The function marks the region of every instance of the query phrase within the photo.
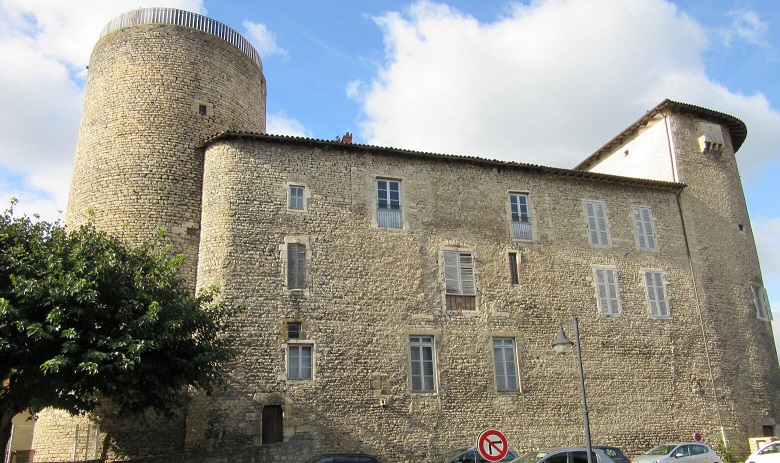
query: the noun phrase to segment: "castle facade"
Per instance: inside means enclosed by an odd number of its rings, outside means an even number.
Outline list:
[[[228,373],[228,388],[208,398],[195,391],[181,420],[155,422],[140,429],[119,421],[69,418],[51,410],[39,415],[32,444],[37,461],[98,458],[137,458],[186,453],[192,461],[231,454],[234,461],[299,461],[327,451],[364,451],[390,462],[430,460],[456,446],[473,444],[480,432],[491,427],[503,431],[517,450],[582,444],[582,407],[575,356],[556,354],[550,346],[561,325],[571,338],[570,320],[578,319],[593,444],[618,445],[631,455],[663,441],[689,441],[696,432],[713,446],[725,439],[746,456],[749,437],[780,433],[780,374],[771,327],[771,318],[735,156],[747,135],[746,126],[734,116],[683,103],[664,100],[573,170],[354,144],[348,139],[329,141],[265,134],[265,79],[255,50],[231,28],[193,13],[159,8],[135,10],[109,23],[91,56],[67,219],[70,226],[85,222],[89,208],[98,227],[118,231],[128,226],[139,239],[152,238],[158,228],[167,229],[177,252],[187,255],[186,276],[194,289],[217,283],[226,299],[249,307],[237,322],[241,355]]]

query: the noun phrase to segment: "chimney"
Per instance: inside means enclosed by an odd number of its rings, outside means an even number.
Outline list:
[[[352,142],[352,135],[350,132],[346,132],[344,136],[341,139],[341,143],[346,144],[351,144]]]

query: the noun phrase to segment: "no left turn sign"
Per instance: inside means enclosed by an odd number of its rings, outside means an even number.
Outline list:
[[[483,432],[480,435],[477,442],[477,447],[478,451],[482,457],[491,462],[497,462],[504,458],[508,451],[508,443],[506,437],[498,430],[491,429]]]

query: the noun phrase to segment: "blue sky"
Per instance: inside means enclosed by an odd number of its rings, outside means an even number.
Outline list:
[[[780,190],[776,180],[780,175],[780,10],[773,2],[744,0],[576,0],[496,1],[276,0],[0,0],[0,53],[7,65],[0,68],[0,198],[19,198],[18,210],[53,219],[65,208],[78,129],[86,65],[101,28],[115,15],[142,6],[172,6],[205,14],[228,25],[247,37],[261,54],[268,85],[268,132],[328,139],[352,131],[355,142],[516,161],[571,168],[665,98],[708,107],[740,118],[748,125],[748,139],[737,154],[765,281],[780,322]]]

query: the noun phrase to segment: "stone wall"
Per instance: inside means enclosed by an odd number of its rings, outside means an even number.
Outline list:
[[[574,357],[554,355],[550,346],[560,321],[579,315],[594,443],[620,445],[631,454],[662,441],[688,440],[698,431],[713,445],[720,438],[720,425],[705,353],[706,342],[717,366],[724,362],[718,344],[725,326],[751,311],[752,303],[744,297],[720,321],[711,320],[709,310],[702,329],[675,190],[665,185],[574,178],[537,169],[451,159],[418,157],[388,150],[259,137],[218,141],[206,150],[199,284],[222,285],[226,297],[250,307],[240,321],[242,357],[232,370],[230,390],[188,420],[219,423],[219,433],[188,433],[188,450],[213,449],[225,445],[257,445],[259,433],[255,421],[267,397],[284,397],[287,442],[315,437],[314,452],[342,449],[370,451],[393,461],[427,459],[457,445],[472,444],[479,432],[490,427],[503,430],[517,449],[582,444],[581,407]],[[478,291],[476,311],[445,310],[441,255],[444,248],[473,251]],[[410,393],[408,347],[409,335],[435,336],[437,388],[435,394]],[[286,380],[284,322],[290,320],[302,321],[306,339],[314,343],[315,372],[312,380]],[[279,249],[289,236],[306,237],[310,247],[308,295],[285,291],[285,268]],[[517,340],[522,388],[511,392],[496,392],[491,343],[496,335]],[[402,181],[404,228],[399,231],[375,227],[375,179],[390,178]],[[593,266],[614,266],[618,276],[622,314],[614,318],[598,315]],[[511,240],[508,193],[528,191],[531,202],[534,241]],[[613,245],[599,249],[588,243],[584,199],[605,201]],[[650,318],[642,271],[647,268],[664,272],[672,318]],[[651,207],[660,248],[657,252],[637,250],[631,204]],[[311,189],[306,213],[287,211],[286,186],[293,181]],[[520,285],[510,285],[507,264],[507,252],[520,255]],[[747,440],[743,422],[735,418],[726,422],[735,439]],[[739,383],[718,374],[719,393]],[[729,396],[721,398],[721,409],[731,407]],[[755,395],[751,407],[764,399]],[[759,347],[771,348],[771,338]]]

